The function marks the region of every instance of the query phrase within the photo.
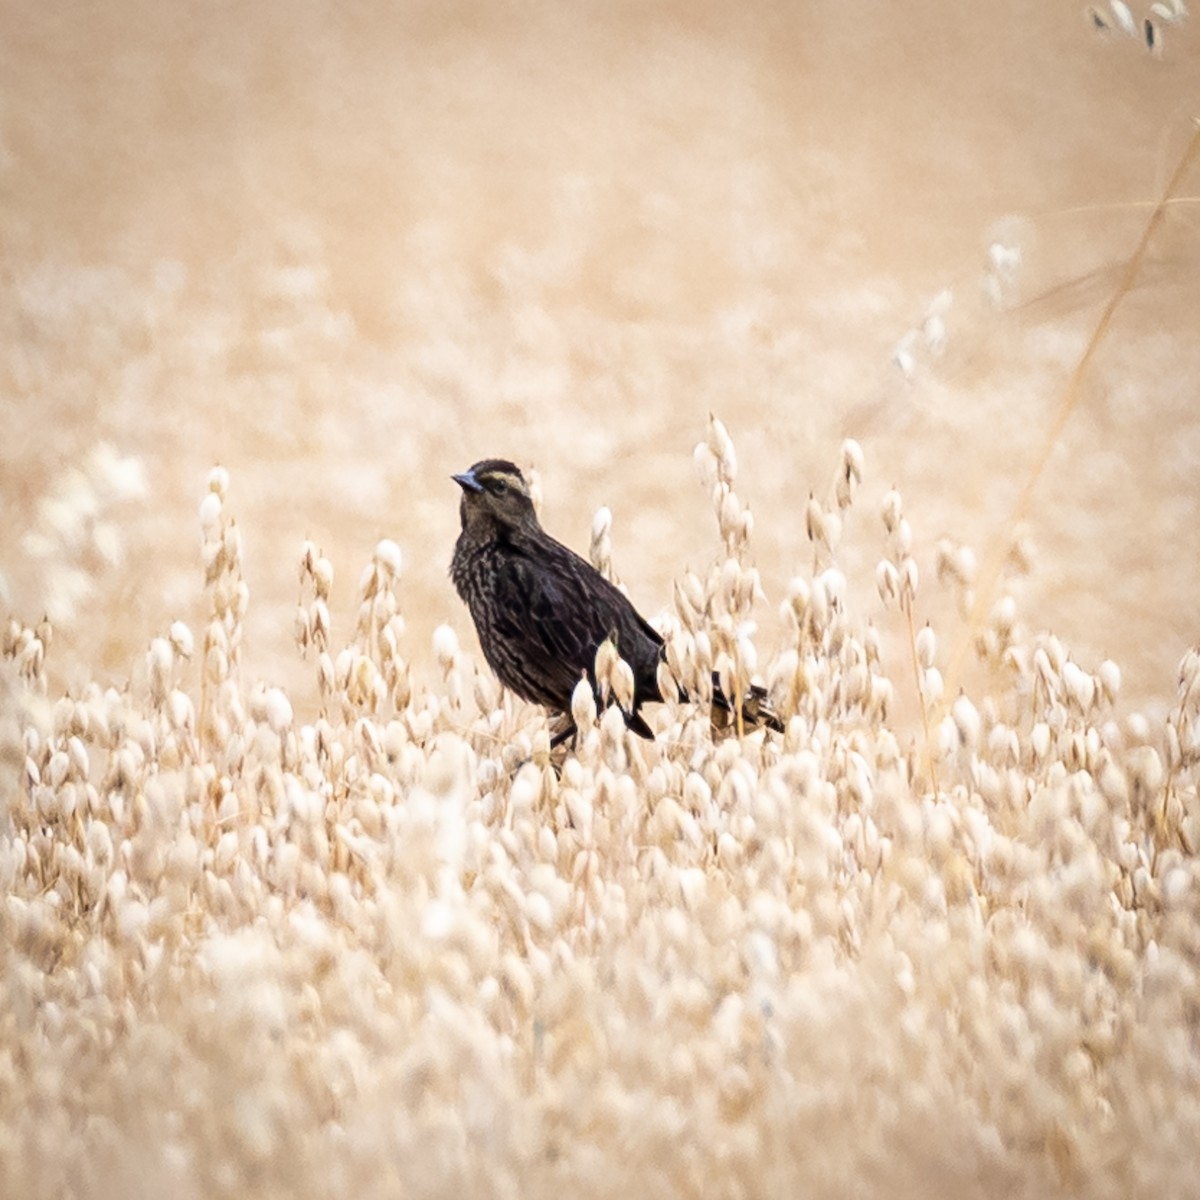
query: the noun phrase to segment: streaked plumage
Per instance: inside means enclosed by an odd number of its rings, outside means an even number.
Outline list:
[[[470,610],[485,658],[502,683],[524,699],[569,715],[573,690],[585,674],[595,688],[594,667],[597,648],[609,637],[633,671],[635,687],[632,711],[624,713],[629,728],[645,738],[653,735],[638,710],[644,703],[661,701],[657,670],[664,657],[663,639],[640,615],[626,596],[587,561],[549,535],[541,526],[534,511],[527,482],[513,462],[487,458],[454,477],[462,489],[460,512],[462,528],[451,563],[451,580]],[[779,729],[779,721],[765,710],[765,697],[757,696],[761,721]],[[715,703],[728,708],[724,696],[714,689]]]

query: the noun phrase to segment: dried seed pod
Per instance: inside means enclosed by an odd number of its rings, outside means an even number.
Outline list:
[[[752,639],[757,630],[757,624],[749,619],[739,623],[735,633],[735,644],[739,660],[745,672],[752,675],[757,667],[757,650]]]
[[[990,729],[988,737],[988,752],[993,765],[1004,766],[1016,764],[1020,758],[1020,745],[1016,731],[1002,723],[997,723]]]
[[[1117,664],[1111,660],[1104,660],[1097,670],[1097,683],[1107,703],[1111,705],[1115,704],[1120,691],[1121,683],[1121,672]]]
[[[669,702],[674,697],[678,694],[678,684],[669,662],[665,660],[658,664],[656,671],[656,679],[659,691],[659,695]]]
[[[977,709],[965,694],[961,693],[952,706],[951,715],[962,745],[973,751],[977,749],[980,743],[982,723]]]
[[[897,528],[903,517],[902,499],[899,492],[892,488],[884,495],[882,503],[882,515],[885,528],[888,534],[892,534]]]
[[[159,704],[164,698],[169,685],[174,661],[174,650],[170,642],[163,638],[153,638],[147,654],[147,663],[152,699]]]
[[[1067,697],[1074,702],[1080,713],[1086,715],[1090,713],[1095,698],[1096,688],[1095,679],[1073,662],[1067,659],[1062,668],[1061,677]]]
[[[823,593],[830,610],[834,612],[844,612],[847,592],[847,582],[844,574],[834,566],[823,571],[814,581],[814,595],[819,591]]]
[[[1050,751],[1052,743],[1052,737],[1050,727],[1044,722],[1038,722],[1033,727],[1030,734],[1030,744],[1037,762],[1044,762]]]
[[[804,630],[806,618],[811,601],[811,588],[808,582],[800,577],[794,577],[790,582],[788,588],[788,598],[781,606],[781,615],[790,616],[795,620],[798,630]]]
[[[936,636],[929,622],[918,632],[916,639],[916,651],[918,662],[924,668],[932,667],[936,656]]]
[[[228,471],[220,465],[216,465],[210,470],[207,480],[208,491],[222,499],[226,496],[230,483],[230,477]]]
[[[302,655],[306,653],[311,639],[311,629],[309,611],[302,605],[298,605],[294,611],[293,630],[293,638]]]
[[[686,619],[687,612],[698,615],[703,613],[706,608],[704,587],[698,577],[692,571],[687,571],[675,581],[677,609],[682,619]]]
[[[620,710],[615,706],[609,706],[600,719],[601,738],[606,751],[609,766],[615,770],[624,770],[623,752],[626,734],[625,720]]]
[[[594,672],[602,701],[606,702],[612,687],[612,675],[616,664],[619,660],[619,652],[611,640],[607,638],[597,647]]]
[[[1191,648],[1185,654],[1180,663],[1178,675],[1178,690],[1183,710],[1190,712],[1200,706],[1200,649]]]
[[[717,482],[718,465],[716,456],[707,442],[700,442],[695,446],[693,458],[701,484],[710,492]]]
[[[243,547],[240,532],[235,520],[230,519],[225,526],[222,537],[222,549],[227,566],[231,569],[241,561]]]
[[[18,673],[25,682],[40,688],[44,663],[44,645],[38,637],[30,637],[25,643],[17,657]]]
[[[611,578],[612,569],[611,562],[612,545],[611,536],[613,519],[610,508],[602,506],[594,513],[591,530],[591,540],[589,550],[589,558],[593,566],[605,576]]]
[[[739,531],[742,511],[739,499],[734,491],[723,485],[718,508],[718,520],[719,528],[722,538],[728,543],[732,542],[737,536]]]
[[[191,733],[194,728],[195,717],[193,704],[189,696],[177,689],[173,689],[167,696],[166,707],[167,717],[172,729],[181,733]]]
[[[572,692],[571,710],[576,729],[582,731],[591,728],[596,722],[597,712],[594,692],[591,685],[586,677],[582,677]]]
[[[842,443],[840,468],[835,489],[836,499],[839,509],[844,510],[852,504],[856,487],[862,481],[864,473],[864,457],[860,444],[852,439],[847,439]]]
[[[1006,636],[1011,634],[1016,620],[1016,601],[1010,594],[1005,594],[994,605],[991,614],[991,623],[995,629]]]
[[[734,558],[730,557],[725,560],[721,566],[715,598],[718,602],[718,611],[722,617],[728,618],[728,614],[736,612],[739,608],[739,597],[742,590],[742,565]]]
[[[334,573],[332,564],[328,558],[320,556],[312,564],[311,572],[316,598],[327,601],[331,591]]]
[[[714,414],[710,414],[707,442],[716,460],[719,477],[726,483],[731,484],[736,476],[737,469],[736,456],[732,441],[724,425]]]
[[[67,742],[67,752],[70,760],[72,773],[75,778],[86,781],[90,772],[89,756],[86,748],[78,736],[70,736]]]
[[[1039,647],[1034,651],[1033,662],[1033,667],[1035,675],[1050,696],[1058,696],[1059,678],[1044,647]]]
[[[618,658],[611,670],[610,681],[613,693],[618,703],[624,712],[629,713],[633,711],[633,706],[635,690],[635,678],[630,664],[623,659]]]
[[[806,506],[805,518],[807,539],[811,541],[824,541],[823,510],[821,505],[814,495],[810,493]]]
[[[829,594],[820,577],[813,581],[808,608],[809,621],[813,632],[818,638],[824,635],[829,625],[831,616],[831,607]]]
[[[374,554],[374,561],[389,580],[394,580],[400,577],[402,562],[401,552],[397,543],[390,539],[382,539],[377,543]]]
[[[796,649],[786,649],[776,656],[768,670],[768,691],[775,706],[780,709],[784,716],[790,716],[795,706],[794,698],[797,693],[804,690],[801,684],[800,658]]]
[[[921,331],[926,347],[934,357],[938,357],[944,352],[946,340],[946,329],[945,320],[941,313],[931,311],[922,322]]]
[[[51,756],[47,771],[47,780],[53,789],[60,789],[69,774],[71,765],[69,756],[65,751],[59,750]]]
[[[291,727],[293,719],[293,712],[291,704],[285,692],[276,686],[267,690],[264,699],[265,718],[270,728],[277,734],[281,734]]]
[[[435,630],[433,636],[433,648],[435,656],[444,673],[448,673],[455,667],[459,654],[459,644],[456,632],[449,625],[441,624]]]
[[[1150,6],[1150,12],[1165,24],[1179,24],[1189,15],[1185,0],[1169,0],[1169,3],[1158,0]]]
[[[372,600],[378,592],[380,585],[380,578],[378,565],[373,562],[367,564],[360,573],[359,588],[360,597],[363,602],[363,608],[360,612],[360,621],[364,612],[369,616],[370,610],[366,602]]]
[[[201,528],[206,537],[215,530],[220,520],[222,512],[222,502],[220,496],[210,491],[204,497],[199,507],[198,516]]]
[[[737,678],[737,672],[731,656],[725,651],[721,651],[716,657],[715,669],[721,689],[725,696],[730,697],[735,696],[734,682]]]
[[[879,561],[876,568],[876,582],[880,597],[884,604],[889,607],[898,602],[900,595],[900,575],[895,565],[889,560],[884,559]]]
[[[177,620],[171,624],[168,635],[171,646],[177,655],[186,660],[190,659],[194,650],[194,639],[190,629],[184,622]]]
[[[862,635],[862,643],[867,663],[871,665],[877,664],[881,661],[882,647],[879,630],[869,619]]]
[[[1109,0],[1109,6],[1116,26],[1126,35],[1134,38],[1138,37],[1138,29],[1137,24],[1128,5],[1122,0]]]
[[[331,620],[328,608],[324,600],[316,599],[313,603],[310,610],[311,622],[311,638],[314,645],[323,651],[327,648],[331,630]]]

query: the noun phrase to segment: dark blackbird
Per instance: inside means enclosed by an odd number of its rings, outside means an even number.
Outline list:
[[[470,610],[485,658],[502,683],[523,698],[569,716],[573,690],[585,673],[595,689],[594,665],[598,646],[609,637],[632,670],[635,686],[632,710],[623,714],[629,729],[643,737],[653,737],[639,710],[643,703],[662,701],[657,672],[665,652],[662,638],[640,615],[626,596],[589,563],[545,532],[535,514],[527,482],[513,462],[489,458],[452,477],[462,488],[460,511],[462,530],[455,547],[450,573],[456,589]],[[755,688],[742,713],[749,720],[781,731],[781,721],[768,709],[764,692]],[[714,679],[714,705],[727,710],[731,707]]]

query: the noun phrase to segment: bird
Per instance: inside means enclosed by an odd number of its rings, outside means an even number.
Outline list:
[[[452,582],[471,614],[485,659],[500,681],[521,698],[570,717],[574,688],[586,676],[600,701],[595,674],[596,653],[608,638],[632,670],[634,687],[631,706],[621,711],[629,731],[649,740],[654,734],[639,711],[646,702],[660,702],[659,667],[666,657],[663,638],[639,613],[627,596],[585,559],[545,532],[535,511],[528,482],[514,462],[490,457],[451,477],[461,487],[460,512],[461,531],[454,548],[450,570]],[[783,724],[770,708],[764,689],[754,687],[743,705],[744,719],[782,732]],[[732,711],[714,673],[713,707]],[[573,721],[553,739],[556,745],[574,733]]]

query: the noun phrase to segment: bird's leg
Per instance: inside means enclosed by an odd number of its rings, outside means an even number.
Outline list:
[[[572,720],[565,726],[553,735],[550,741],[550,750],[552,751],[576,734],[576,726]]]

